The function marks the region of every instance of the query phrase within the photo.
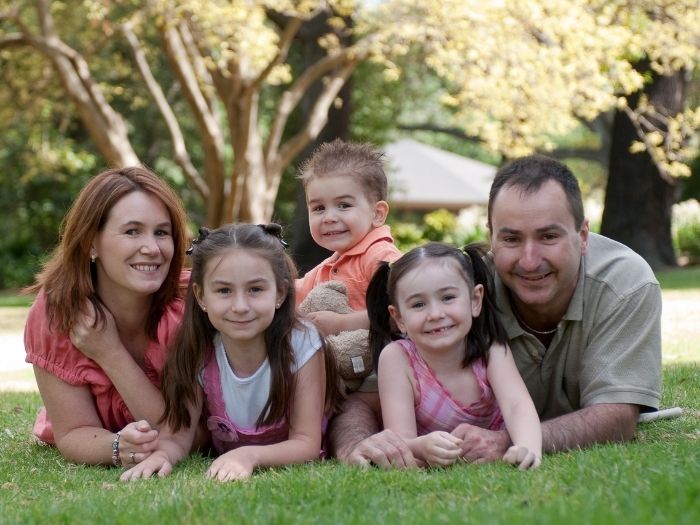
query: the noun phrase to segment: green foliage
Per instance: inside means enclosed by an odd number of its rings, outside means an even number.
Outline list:
[[[674,206],[672,231],[674,247],[679,256],[685,258],[687,263],[694,264],[700,263],[700,205],[697,200],[690,200]]]
[[[422,227],[412,222],[403,222],[395,219],[391,224],[392,234],[399,249],[404,252],[412,248],[431,241],[442,242],[460,246],[473,242],[486,242],[488,238],[488,232],[484,226],[476,222],[469,225],[461,225],[457,216],[444,208],[425,214],[422,219]]]
[[[0,446],[0,511],[3,523],[140,524],[198,523],[353,524],[368,523],[409,525],[430,523],[549,524],[693,524],[700,521],[698,472],[700,468],[700,450],[697,445],[697,411],[700,407],[700,369],[697,364],[666,366],[663,406],[679,405],[687,409],[681,418],[640,425],[636,441],[545,456],[541,469],[524,473],[503,464],[471,465],[461,463],[449,468],[406,471],[351,468],[332,461],[317,462],[303,466],[259,471],[248,482],[224,484],[206,480],[203,475],[211,460],[198,456],[186,460],[169,478],[127,483],[118,482],[119,470],[67,464],[53,447],[42,447],[31,441],[30,432],[35,413],[41,402],[37,393],[0,392],[0,426],[4,431]]]
[[[88,151],[82,150],[71,140],[57,133],[39,132],[38,127],[19,126],[5,131],[0,146],[0,165],[5,166],[0,172],[0,220],[6,227],[0,239],[0,289],[20,287],[31,283],[43,260],[57,243],[59,226],[75,194],[95,169],[96,157]]]
[[[677,250],[680,255],[688,258],[689,262],[696,263],[700,262],[700,221],[694,221],[676,226],[675,233],[675,239],[677,246]]]

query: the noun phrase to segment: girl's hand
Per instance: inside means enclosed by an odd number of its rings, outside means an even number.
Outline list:
[[[168,475],[172,472],[173,467],[167,455],[162,451],[156,451],[142,461],[120,475],[120,481],[131,481],[139,479],[147,479],[156,474],[160,477],[164,477]]]
[[[96,318],[96,313],[93,304],[87,301],[79,316],[75,324],[70,331],[70,339],[74,346],[80,350],[85,356],[93,360],[99,364],[102,356],[104,352],[121,344],[114,319],[110,312],[105,310],[106,315],[104,325],[100,326],[94,326]]]
[[[540,456],[525,446],[518,446],[514,445],[509,448],[503,457],[503,461],[510,464],[517,465],[520,470],[533,469],[539,467],[541,460]]]
[[[461,455],[461,450],[462,440],[446,432],[440,431],[435,431],[423,436],[419,437],[415,439],[416,448],[414,449],[423,460],[430,465],[438,465],[445,466],[453,464]]]
[[[207,478],[223,481],[242,480],[251,476],[256,464],[250,453],[245,449],[249,447],[243,447],[228,452],[218,457],[212,464],[207,472]]]
[[[156,449],[158,445],[158,431],[152,428],[147,421],[141,420],[127,425],[120,433],[119,446],[119,453],[122,464],[126,469],[138,464],[150,456]]]

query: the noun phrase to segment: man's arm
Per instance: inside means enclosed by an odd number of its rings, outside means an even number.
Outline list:
[[[550,453],[573,449],[586,447],[596,443],[628,441],[634,438],[636,426],[639,414],[639,406],[630,404],[596,404],[547,421],[542,423],[543,445],[543,450]]]
[[[416,466],[416,461],[405,442],[397,435],[389,430],[380,431],[380,424],[378,415],[380,410],[378,394],[357,392],[351,395],[342,405],[340,413],[331,420],[328,436],[330,452],[335,457],[344,463],[365,466],[375,464],[385,468],[393,467],[400,468],[412,467]]]
[[[639,412],[638,405],[622,404],[597,404],[541,423],[543,452],[550,453],[586,447],[598,443],[629,441],[634,438]],[[506,430],[493,431],[462,423],[451,433],[463,440],[462,450],[464,459],[480,463],[500,460],[511,443]]]

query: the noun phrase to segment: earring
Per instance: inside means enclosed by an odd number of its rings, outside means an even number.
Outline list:
[[[96,253],[92,252],[90,256],[90,259],[92,263],[95,263],[97,257]]]
[[[276,309],[279,309],[282,303],[280,302],[276,304]]]
[[[207,311],[207,309],[205,305],[200,305],[201,309],[205,312]]]

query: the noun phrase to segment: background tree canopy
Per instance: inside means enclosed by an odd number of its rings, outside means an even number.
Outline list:
[[[474,0],[300,1],[148,0],[0,1],[0,160],[5,210],[20,218],[16,246],[38,257],[47,249],[42,228],[54,223],[85,178],[107,165],[148,164],[179,187],[195,218],[212,226],[229,221],[265,221],[272,218],[281,184],[286,194],[295,186],[281,182],[328,125],[329,112],[352,109],[348,121],[355,136],[380,142],[394,129],[422,129],[460,137],[476,144],[497,162],[537,150],[563,156],[572,154],[563,139],[584,124],[596,132],[596,147],[584,154],[611,166],[618,180],[610,180],[602,231],[629,244],[655,266],[674,263],[670,237],[670,206],[678,197],[678,178],[691,174],[687,163],[696,151],[700,112],[692,78],[700,57],[700,8],[696,1],[548,0],[478,1]],[[645,224],[637,220],[642,213],[651,214]],[[354,72],[352,98],[347,93]]]

